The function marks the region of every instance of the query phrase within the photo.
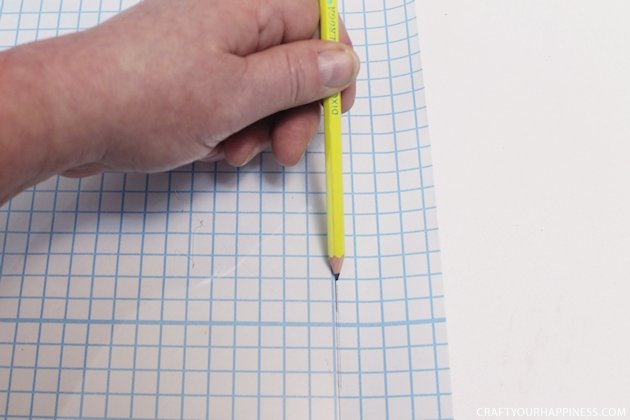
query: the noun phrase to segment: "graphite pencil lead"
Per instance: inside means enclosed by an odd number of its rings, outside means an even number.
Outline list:
[[[340,274],[335,274],[334,277],[335,277],[335,281],[338,281],[340,276]]]

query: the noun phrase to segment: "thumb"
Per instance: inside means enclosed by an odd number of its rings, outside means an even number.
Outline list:
[[[347,88],[355,81],[360,65],[358,57],[351,48],[343,44],[316,40],[309,40],[285,44],[253,54],[245,58],[247,66],[240,84],[242,91],[239,96],[244,101],[241,108],[251,120],[255,121],[280,111],[314,102],[330,96]]]

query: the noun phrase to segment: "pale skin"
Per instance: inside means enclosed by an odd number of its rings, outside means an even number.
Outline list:
[[[146,0],[140,4],[88,31],[22,46],[0,53],[0,206],[24,189],[57,174],[75,177],[94,175],[103,171],[152,172],[166,171],[199,160],[214,161],[223,159],[235,166],[244,166],[263,150],[271,148],[279,165],[294,165],[301,159],[319,124],[321,99],[341,90],[344,110],[348,110],[354,101],[359,62],[345,30],[341,32],[342,44],[318,41],[319,8],[317,0]]]

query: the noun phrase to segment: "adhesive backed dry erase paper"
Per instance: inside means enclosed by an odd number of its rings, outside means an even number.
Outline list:
[[[147,176],[111,173],[81,180],[54,178],[19,195],[0,211],[0,417],[231,419],[388,419],[403,420],[451,418],[451,396],[436,213],[414,2],[410,0],[346,0],[339,6],[362,63],[356,105],[344,119],[344,147],[347,253],[339,289],[337,317],[326,251],[323,141],[320,134],[299,166],[282,170],[267,153],[239,171],[222,164],[196,164],[170,173]],[[0,0],[0,48],[89,28],[136,2],[124,0]]]

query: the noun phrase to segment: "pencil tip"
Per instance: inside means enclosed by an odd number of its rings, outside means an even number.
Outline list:
[[[344,259],[344,257],[331,257],[329,260],[332,274],[334,275],[336,280],[338,280],[341,270]]]

